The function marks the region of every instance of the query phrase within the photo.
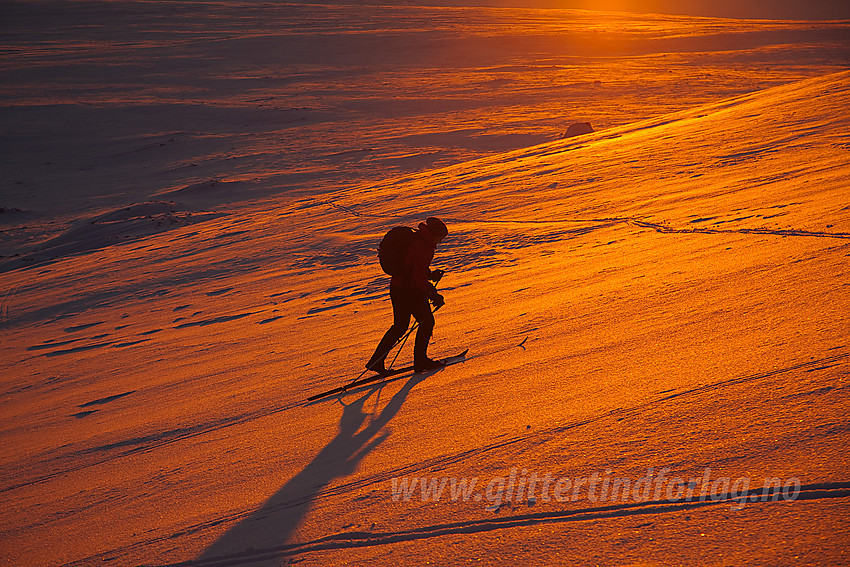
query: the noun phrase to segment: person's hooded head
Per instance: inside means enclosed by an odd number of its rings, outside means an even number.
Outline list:
[[[431,234],[438,244],[440,242],[448,235],[448,230],[444,222],[435,217],[429,217],[424,223]]]

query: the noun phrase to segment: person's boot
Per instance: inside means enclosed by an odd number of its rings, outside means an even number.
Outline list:
[[[392,326],[386,333],[378,345],[372,356],[366,364],[366,368],[383,376],[387,375],[389,371],[385,367],[385,360],[388,353],[397,342],[399,335],[393,332]]]
[[[367,369],[383,376],[389,375],[389,371],[385,367],[385,362],[383,358],[378,360],[372,360],[367,363],[366,366]]]
[[[431,359],[426,357],[424,360],[414,363],[414,373],[421,373],[442,368],[445,366],[445,363],[441,361]]]

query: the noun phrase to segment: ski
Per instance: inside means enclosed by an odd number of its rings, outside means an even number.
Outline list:
[[[350,383],[344,386],[340,386],[306,398],[308,402],[313,401],[329,396],[346,392],[347,391],[374,382],[395,380],[401,377],[400,375],[405,374],[414,370],[414,366],[410,365],[399,369],[391,369],[383,374],[377,374],[360,379]],[[464,361],[469,349],[467,349],[462,352],[454,356],[448,357],[440,360],[446,367]]]

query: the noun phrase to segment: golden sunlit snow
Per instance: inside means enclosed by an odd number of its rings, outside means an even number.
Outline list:
[[[0,558],[10,565],[399,565],[403,564],[638,565],[839,564],[847,561],[848,435],[850,196],[850,78],[846,22],[777,22],[524,9],[256,5],[129,2],[121,5],[43,2],[54,18],[46,24],[18,5],[3,61],[4,170],[0,220],[0,366],[2,370]],[[437,357],[469,349],[466,360],[437,372],[411,375],[307,404],[306,397],[355,379],[393,317],[375,248],[387,229],[433,215],[450,228],[431,265],[447,270],[430,354]],[[479,483],[468,499],[448,497],[459,480]],[[757,492],[773,479],[787,491],[770,501]],[[443,498],[425,497],[428,479],[447,484]],[[575,122],[591,122],[593,132],[563,137]],[[754,498],[740,500],[743,479]],[[409,345],[396,366],[410,362]]]

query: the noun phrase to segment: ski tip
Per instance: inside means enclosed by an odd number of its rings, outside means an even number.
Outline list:
[[[470,349],[466,349],[460,353],[440,360],[442,360],[442,362],[450,364],[454,362],[458,362],[466,356]]]

